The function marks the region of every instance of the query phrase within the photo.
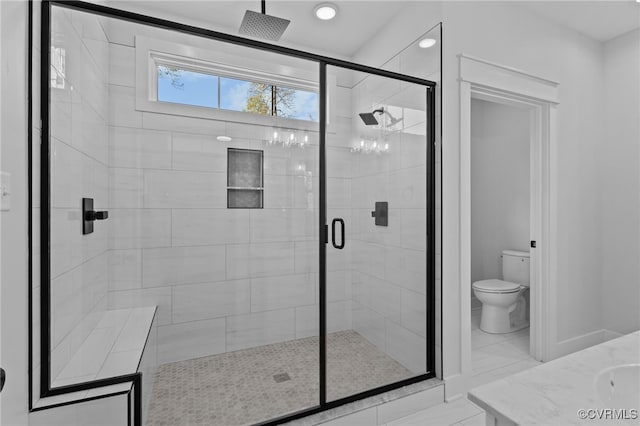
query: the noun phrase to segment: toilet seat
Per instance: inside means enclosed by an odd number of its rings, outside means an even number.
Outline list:
[[[475,282],[472,285],[473,288],[479,291],[487,293],[514,293],[520,291],[521,285],[516,283],[495,279],[488,279]]]

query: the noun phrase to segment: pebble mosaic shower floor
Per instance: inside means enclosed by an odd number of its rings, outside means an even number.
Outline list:
[[[250,424],[267,420],[317,405],[318,401],[319,371],[318,337],[309,337],[280,343],[161,365],[156,372],[155,383],[147,421],[147,426],[206,425],[221,425],[226,426]],[[327,397],[330,401],[411,377],[412,373],[369,342],[355,331],[350,330],[327,334]]]

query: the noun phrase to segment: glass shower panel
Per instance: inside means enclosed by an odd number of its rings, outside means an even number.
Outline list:
[[[315,62],[55,6],[52,10],[51,111],[50,129],[51,215],[51,347],[51,386],[71,385],[128,372],[118,337],[133,309],[156,307],[158,370],[144,389],[153,393],[148,412],[149,424],[190,423],[253,424],[319,405],[319,312],[318,291],[319,125],[315,118],[273,117],[249,112],[246,90],[225,90],[224,104],[202,102],[189,88],[199,76],[169,70],[159,77],[173,79],[160,88],[152,86],[157,73],[136,76],[136,58],[172,57],[174,69],[190,69],[196,61],[213,99],[219,95],[212,75],[223,69],[297,83],[311,94],[318,91],[318,66]],[[93,198],[93,233],[83,233],[83,199]],[[153,99],[167,86],[180,95],[179,101],[158,102]],[[304,105],[317,112],[317,96]],[[142,91],[135,84],[147,80]],[[231,104],[237,107],[232,112],[223,106]]]
[[[327,297],[327,401],[336,400],[426,373],[427,367],[427,267],[427,87],[390,78],[350,71],[329,66],[326,73],[336,79],[340,87],[327,131],[327,222],[329,226],[326,291]]]

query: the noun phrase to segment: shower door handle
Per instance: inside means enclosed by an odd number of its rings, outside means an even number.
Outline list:
[[[332,244],[334,248],[339,249],[343,249],[345,245],[345,224],[343,219],[341,218],[335,218],[332,222]],[[340,244],[336,244],[336,223],[340,223],[341,227],[341,240]]]

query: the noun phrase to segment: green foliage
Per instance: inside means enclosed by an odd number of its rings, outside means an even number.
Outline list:
[[[162,66],[158,66],[158,73],[159,77],[162,77],[171,79],[171,85],[175,88],[179,90],[184,90],[184,83],[182,80],[182,70],[174,67]]]
[[[284,117],[290,117],[293,112],[295,90],[290,88],[272,86],[264,83],[251,83],[247,100],[247,104],[243,111],[248,112],[252,112],[264,115],[271,115],[272,109],[272,100],[275,94],[275,102],[274,115]]]

